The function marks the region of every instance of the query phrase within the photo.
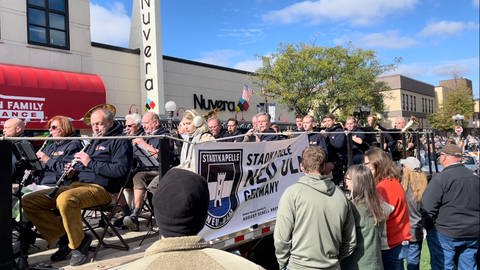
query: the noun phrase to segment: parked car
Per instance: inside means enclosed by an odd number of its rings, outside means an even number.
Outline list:
[[[464,165],[464,166],[478,174],[479,172],[479,163],[475,158],[470,156],[464,155],[462,158],[462,162]],[[443,169],[443,166],[441,165],[439,160],[440,158],[439,156],[437,159],[437,164],[438,170],[440,173]],[[429,168],[428,164],[424,164],[426,165],[423,165],[422,169],[424,172],[429,173]],[[433,162],[432,163],[432,172],[434,175],[435,171],[435,168]]]

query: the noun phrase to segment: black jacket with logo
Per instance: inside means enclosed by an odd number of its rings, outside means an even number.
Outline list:
[[[133,156],[131,140],[125,139],[99,139],[91,141],[91,144],[85,152],[90,156],[91,160],[86,167],[82,163],[77,163],[75,168],[78,172],[78,177],[80,182],[98,184],[102,186],[109,192],[113,193],[118,192],[123,185],[130,170]],[[119,123],[115,122],[113,127],[105,133],[105,137],[112,136],[120,136],[122,133],[122,127]]]

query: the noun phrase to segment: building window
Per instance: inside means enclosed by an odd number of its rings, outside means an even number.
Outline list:
[[[425,113],[425,98],[422,97],[422,113]]]
[[[69,49],[68,12],[67,0],[27,0],[27,14],[28,36],[28,43],[33,44],[65,49]]]
[[[416,112],[416,96],[413,96],[413,111]]]
[[[404,95],[406,96],[406,100],[405,101],[406,105],[405,108],[406,106],[406,111],[410,110],[409,109],[409,95]]]

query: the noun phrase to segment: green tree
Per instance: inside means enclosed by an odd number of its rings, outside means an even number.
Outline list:
[[[428,116],[428,119],[431,124],[433,128],[444,131],[452,131],[452,130],[456,124],[452,117],[457,114],[463,115],[464,117],[463,125],[465,126],[467,124],[467,120],[473,116],[474,106],[474,102],[472,94],[472,90],[468,88],[463,86],[459,86],[450,93],[445,97],[444,104],[434,113]]]
[[[355,108],[362,105],[371,107],[373,111],[382,112],[384,105],[381,92],[390,89],[385,83],[376,81],[376,77],[395,67],[395,65],[381,65],[374,51],[355,48],[350,44],[346,47],[322,47],[303,44],[294,45],[280,45],[276,53],[262,58],[263,66],[256,71],[255,80],[261,89],[262,94],[268,96],[274,96],[276,100],[286,106],[297,114],[306,114],[313,111],[317,116],[335,112],[339,110],[341,114],[351,114]]]

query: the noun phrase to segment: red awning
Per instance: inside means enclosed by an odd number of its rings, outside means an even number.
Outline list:
[[[106,98],[105,87],[100,77],[92,74],[77,73],[23,66],[0,64],[0,128],[7,119],[15,117],[23,119],[27,122],[26,129],[45,129],[46,122],[52,117],[56,115],[63,115],[71,118],[76,129],[84,129],[88,128],[82,121],[84,114],[91,108],[96,105],[106,103]]]

